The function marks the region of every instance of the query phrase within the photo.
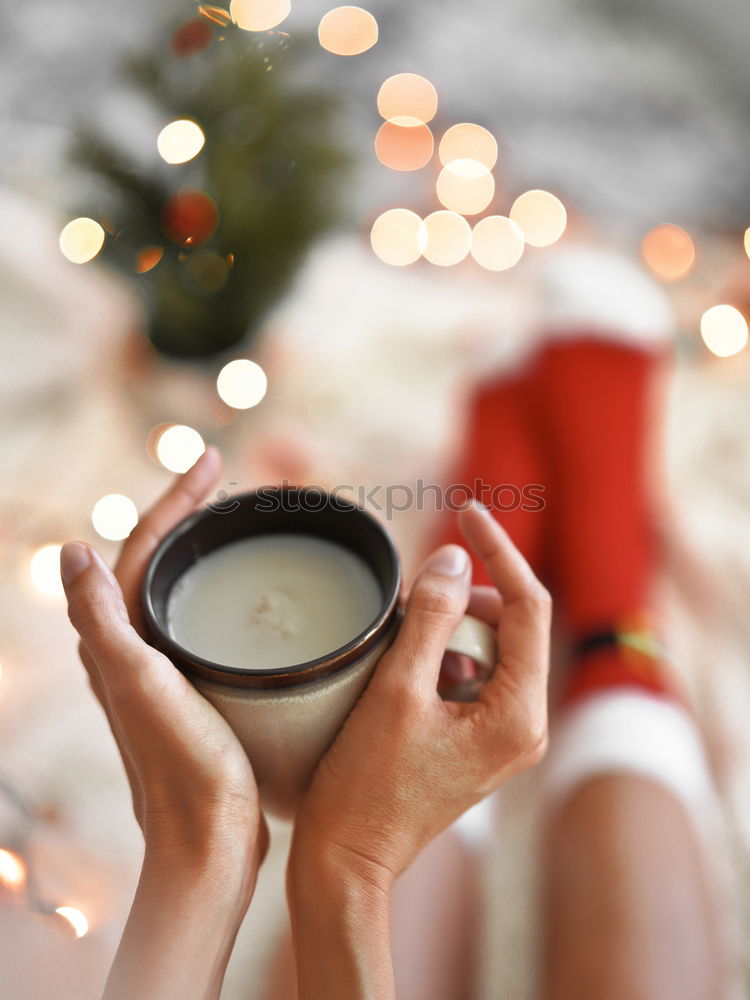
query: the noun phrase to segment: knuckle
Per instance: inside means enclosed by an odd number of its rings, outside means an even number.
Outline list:
[[[534,581],[529,591],[528,598],[532,606],[540,612],[549,614],[552,607],[552,598],[548,590],[538,581]]]
[[[457,612],[459,604],[457,594],[454,588],[436,579],[421,581],[414,589],[410,604],[412,610],[422,618],[437,621],[453,615]]]

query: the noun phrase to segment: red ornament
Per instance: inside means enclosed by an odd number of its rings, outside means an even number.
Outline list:
[[[186,22],[177,29],[172,36],[171,45],[173,52],[180,57],[188,57],[204,51],[212,42],[214,33],[212,26],[205,19],[197,18]]]
[[[173,242],[181,246],[188,247],[200,246],[209,240],[216,230],[219,220],[219,213],[215,202],[202,191],[189,189],[177,193],[166,202],[162,211],[162,228],[167,237]]]

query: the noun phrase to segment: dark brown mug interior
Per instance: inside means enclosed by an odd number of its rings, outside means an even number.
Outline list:
[[[143,585],[142,600],[149,637],[183,672],[235,687],[258,688],[276,688],[294,686],[330,675],[352,663],[396,627],[400,574],[398,555],[388,533],[369,513],[344,499],[315,487],[265,487],[232,497],[213,508],[209,506],[183,520],[163,539],[149,563]],[[381,611],[366,629],[344,646],[321,658],[271,671],[234,667],[209,661],[182,647],[169,633],[167,619],[169,597],[173,585],[200,557],[240,539],[273,533],[313,535],[338,543],[362,558],[372,570],[380,586],[383,599]]]

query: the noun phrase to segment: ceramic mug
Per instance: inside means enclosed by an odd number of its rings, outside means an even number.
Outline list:
[[[232,503],[217,509],[209,507],[186,518],[164,538],[152,556],[144,579],[142,601],[151,643],[165,653],[227,721],[243,745],[253,767],[264,808],[280,816],[291,816],[323,753],[332,742],[367,683],[377,663],[396,635],[401,618],[398,601],[401,577],[398,554],[386,530],[372,515],[345,499],[313,487],[267,487],[231,498]],[[382,604],[374,621],[346,644],[317,659],[276,669],[237,668],[205,659],[180,645],[168,630],[169,593],[177,580],[202,556],[240,539],[273,533],[314,535],[339,544],[362,558],[374,574],[382,593]],[[495,633],[485,623],[465,615],[446,648],[470,657],[478,664],[480,677],[487,678],[495,667],[496,655]]]

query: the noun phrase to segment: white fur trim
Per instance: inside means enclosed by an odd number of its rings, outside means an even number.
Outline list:
[[[549,754],[545,766],[545,783],[548,806],[557,803],[577,785],[590,778],[609,773],[634,773],[648,777],[662,784],[681,800],[700,827],[713,826],[717,812],[717,801],[698,729],[685,710],[664,698],[633,690],[621,688],[591,695],[567,711],[551,734]]]
[[[674,334],[675,322],[670,302],[665,292],[637,265],[616,252],[569,245],[540,258],[536,270],[539,282],[539,315],[540,331],[543,336],[577,336],[587,333],[647,348],[661,345],[670,341]]]

